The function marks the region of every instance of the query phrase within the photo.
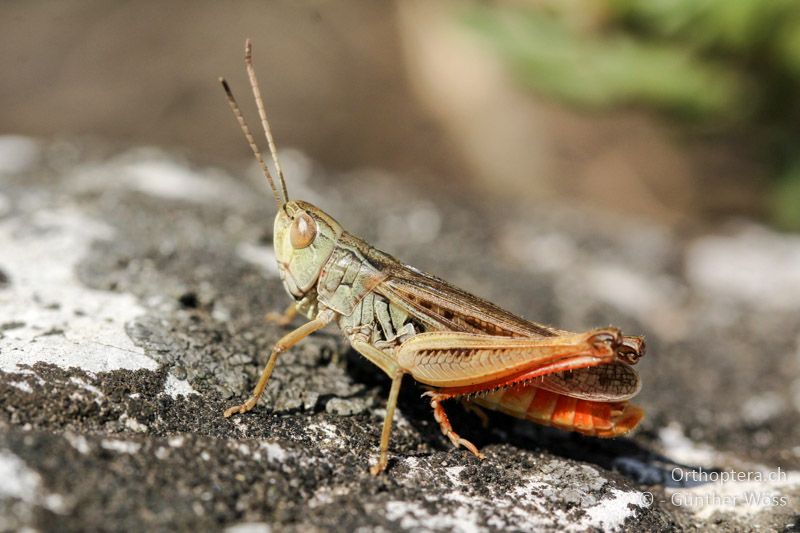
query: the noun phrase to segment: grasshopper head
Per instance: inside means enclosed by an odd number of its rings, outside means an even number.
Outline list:
[[[279,209],[275,219],[273,243],[281,277],[288,292],[294,297],[299,300],[315,286],[324,265],[330,256],[339,237],[343,231],[342,227],[331,217],[313,205],[302,201],[288,201]]]
[[[252,62],[252,48],[249,38],[245,45],[245,62],[254,96],[272,158],[281,186],[279,191],[228,84],[223,77],[219,79],[227,96],[228,102],[253,153],[270,185],[278,212],[275,219],[273,242],[280,275],[287,290],[298,302],[314,288],[325,264],[332,253],[336,242],[343,232],[342,227],[332,218],[315,206],[303,201],[290,201],[284,177],[275,147]]]

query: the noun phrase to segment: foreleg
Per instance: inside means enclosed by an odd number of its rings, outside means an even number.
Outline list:
[[[237,413],[245,413],[254,408],[258,400],[262,394],[275,366],[279,354],[287,350],[299,342],[312,333],[322,328],[332,321],[335,316],[334,312],[330,310],[323,310],[316,318],[294,330],[283,337],[275,344],[267,363],[255,388],[251,396],[245,403],[231,407],[224,412],[224,417],[229,417]]]

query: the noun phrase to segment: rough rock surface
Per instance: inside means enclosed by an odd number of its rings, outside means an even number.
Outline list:
[[[373,479],[366,467],[375,460],[388,381],[350,349],[334,328],[316,334],[281,359],[262,402],[248,415],[224,420],[222,410],[250,392],[272,343],[287,330],[264,321],[264,313],[286,306],[270,245],[273,208],[266,187],[255,172],[245,180],[192,165],[150,148],[114,154],[89,146],[3,137],[0,146],[0,530],[185,529],[249,531],[328,529],[531,530],[695,529],[727,531],[755,528],[790,530],[800,527],[800,241],[744,222],[692,239],[640,221],[545,204],[527,212],[480,204],[453,191],[424,193],[373,170],[330,177],[294,151],[282,154],[292,196],[317,203],[353,231],[400,258],[533,319],[576,330],[611,323],[648,337],[649,354],[638,366],[645,384],[638,401],[649,413],[635,436],[609,441],[584,438],[492,414],[489,429],[455,405],[450,410],[454,427],[485,450],[485,462],[450,447],[410,379],[401,394],[387,474]]]

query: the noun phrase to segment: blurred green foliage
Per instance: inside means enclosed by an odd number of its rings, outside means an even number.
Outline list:
[[[772,207],[773,217],[776,223],[781,227],[796,230],[800,229],[800,162],[796,162],[796,164],[782,174],[771,192],[771,196],[770,203]]]
[[[579,105],[602,106],[631,102],[651,103],[694,114],[717,111],[727,108],[736,98],[737,84],[734,76],[724,68],[693,56],[691,49],[679,43],[644,41],[623,32],[601,33],[575,30],[559,18],[533,10],[491,10],[484,8],[468,19],[472,26],[491,38],[493,43],[509,61],[519,78],[546,94],[562,98]]]
[[[502,54],[521,81],[541,92],[575,104],[597,108],[628,104],[650,106],[710,124],[740,124],[772,166],[775,176],[770,212],[778,226],[800,230],[800,89],[800,0],[540,0],[534,3],[509,2],[472,4],[465,14],[466,24],[486,38]]]

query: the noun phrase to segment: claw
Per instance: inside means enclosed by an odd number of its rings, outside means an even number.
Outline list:
[[[380,461],[371,467],[370,466],[370,471],[371,475],[376,476],[377,476],[385,470],[387,466],[387,463],[383,463],[379,460]]]
[[[248,401],[242,404],[231,407],[225,410],[223,414],[225,418],[228,418],[235,414],[243,414],[251,410],[255,407],[256,403],[256,399],[251,397]]]

